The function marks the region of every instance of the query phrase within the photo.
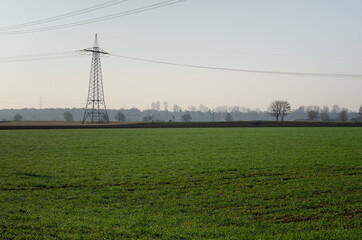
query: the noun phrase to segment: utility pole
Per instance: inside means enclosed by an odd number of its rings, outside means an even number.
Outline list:
[[[81,50],[82,53],[88,53],[88,52],[92,53],[92,59],[90,76],[88,94],[87,100],[83,117],[82,124],[84,124],[87,119],[90,118],[91,123],[96,123],[109,122],[109,118],[107,112],[104,95],[102,76],[101,64],[100,57],[102,55],[108,55],[109,53],[100,48],[98,42],[97,33],[95,36],[94,47]]]

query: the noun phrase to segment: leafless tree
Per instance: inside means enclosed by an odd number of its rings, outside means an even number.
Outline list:
[[[320,113],[314,110],[310,110],[308,113],[308,120],[312,120],[313,122],[313,120],[318,118],[319,114]]]
[[[210,109],[202,104],[200,104],[199,107],[199,111],[202,112],[208,112],[209,110]]]
[[[164,110],[167,112],[168,111],[169,103],[167,101],[163,101]]]
[[[268,109],[268,113],[273,116],[277,118],[275,119],[278,121],[280,117],[283,122],[285,116],[289,114],[291,111],[291,107],[288,101],[277,100],[272,102]]]
[[[152,121],[153,118],[152,115],[147,115],[149,116],[143,116],[142,121]]]
[[[311,111],[320,112],[320,107],[319,106],[311,105],[306,107],[306,112],[309,113]]]
[[[161,103],[159,101],[155,102],[155,101],[151,103],[151,106],[152,110],[157,111],[159,111],[161,106]]]
[[[323,113],[327,113],[327,115],[330,111],[329,112],[329,107],[327,106],[325,106],[323,107],[321,112]]]
[[[73,121],[73,117],[72,113],[68,112],[64,112],[63,115],[63,116],[66,122],[67,121]]]
[[[215,112],[222,113],[223,113],[228,111],[228,107],[226,106],[219,106],[215,108]]]
[[[305,106],[301,106],[298,108],[298,112],[303,113],[305,113]]]
[[[197,110],[198,109],[194,106],[192,105],[188,107],[189,111],[192,112],[196,112]]]
[[[101,117],[101,122],[109,122],[109,116],[106,114],[102,114]]]
[[[21,121],[23,117],[22,116],[21,114],[16,114],[13,119],[15,121]]]
[[[250,112],[250,108],[242,107],[241,110],[241,112],[246,113]]]
[[[347,121],[348,119],[348,109],[343,108],[342,110],[338,115],[338,121]]]
[[[190,114],[188,113],[184,114],[181,116],[182,121],[186,122],[190,122],[192,119]]]
[[[332,113],[335,113],[336,114],[340,112],[341,110],[341,109],[338,105],[334,105],[332,108]]]
[[[281,120],[283,121],[285,116],[287,116],[291,111],[291,106],[289,102],[285,101],[283,101],[281,115]]]
[[[229,113],[227,113],[225,117],[225,120],[228,121],[233,121],[233,116]]]
[[[173,107],[173,111],[176,112],[181,112],[182,110],[181,106],[175,104]]]
[[[322,112],[320,115],[320,119],[323,121],[330,121],[330,117],[328,113],[326,112]]]
[[[240,112],[240,107],[238,106],[234,106],[231,108],[231,112],[238,113]]]
[[[125,121],[126,121],[126,119],[125,115],[121,112],[117,112],[115,118],[118,122]]]

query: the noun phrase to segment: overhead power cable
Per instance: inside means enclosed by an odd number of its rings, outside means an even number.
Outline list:
[[[26,61],[32,61],[47,60],[60,59],[67,58],[71,58],[82,57],[75,51],[65,51],[63,52],[46,53],[40,54],[21,55],[5,57],[0,57],[0,63],[23,62]]]
[[[0,31],[9,30],[18,28],[22,28],[46,23],[64,19],[83,14],[87,13],[101,9],[115,5],[126,2],[131,0],[121,0],[123,1],[118,0],[114,0],[108,2],[97,5],[83,9],[68,13],[63,14],[56,16],[43,19],[29,22],[20,24],[12,25],[4,27],[0,27]]]
[[[12,31],[4,31],[0,32],[0,35],[7,35],[22,34],[40,32],[54,30],[61,29],[83,25],[112,19],[117,18],[123,17],[135,14],[160,8],[175,4],[186,1],[188,0],[166,0],[168,1],[163,1],[158,3],[138,8],[109,15],[104,16],[76,22],[64,24],[41,28],[37,28],[24,30]]]
[[[0,64],[3,63],[20,62],[34,61],[47,60],[63,59],[70,58],[75,58],[84,57],[81,55],[76,55],[70,56],[70,55],[68,56],[58,56],[50,57],[34,58],[15,59],[11,60],[0,60]]]
[[[208,66],[198,65],[186,64],[170,62],[155,60],[140,58],[126,56],[114,54],[109,54],[112,56],[127,59],[146,62],[161,64],[168,65],[184,67],[193,68],[213,70],[228,71],[238,72],[253,73],[262,74],[285,75],[299,76],[310,77],[318,77],[341,78],[362,78],[362,74],[348,74],[326,73],[322,73],[300,72],[289,72],[279,71],[257,70],[250,69],[230,68],[220,67]]]
[[[77,52],[75,51],[62,51],[64,52],[60,52],[44,53],[36,54],[20,55],[4,57],[0,57],[0,60],[19,59],[24,58],[26,58],[42,57],[49,56],[54,56],[61,55],[74,54]]]
[[[104,3],[93,6],[79,10],[59,15],[56,16],[43,19],[24,23],[2,27],[0,27],[0,31],[2,31],[14,29],[27,27],[42,24],[51,22],[68,18],[83,14],[102,9],[108,7],[116,5],[122,3],[130,1],[131,0],[113,0]]]
[[[311,77],[317,77],[340,78],[362,78],[362,74],[354,74],[344,73],[340,74],[336,73],[322,73],[300,72],[292,72],[278,71],[260,70],[250,69],[232,68],[220,67],[200,65],[187,64],[171,62],[156,60],[140,58],[133,57],[115,54],[108,54],[111,56],[132,60],[153,63],[167,65],[183,67],[203,69],[209,70],[228,71],[237,72],[254,73],[261,74],[284,75],[296,76]],[[25,61],[51,60],[55,59],[70,58],[80,57],[84,55],[78,55],[79,51],[65,51],[59,52],[37,54],[21,55],[4,57],[0,57],[0,63],[20,62]]]

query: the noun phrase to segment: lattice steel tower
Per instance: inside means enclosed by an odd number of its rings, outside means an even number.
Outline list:
[[[89,118],[90,118],[91,123],[109,122],[105,101],[104,94],[103,86],[101,65],[100,56],[110,54],[105,51],[99,47],[97,35],[96,33],[95,38],[94,47],[82,50],[81,52],[91,52],[92,54],[91,72],[90,75],[88,95],[84,114],[82,124]]]

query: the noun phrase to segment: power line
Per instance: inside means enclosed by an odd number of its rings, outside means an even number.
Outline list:
[[[112,6],[129,1],[131,0],[121,0],[123,1],[117,0],[113,0],[108,2],[107,2],[93,6],[75,11],[59,15],[56,16],[43,19],[24,23],[2,27],[0,27],[0,31],[8,30],[27,27],[46,23],[64,19],[83,14],[87,13],[101,9]]]
[[[0,32],[0,35],[7,35],[22,34],[40,32],[54,30],[61,29],[78,26],[108,20],[127,16],[135,14],[160,8],[183,2],[188,0],[166,0],[168,1],[163,1],[158,3],[149,5],[147,6],[134,9],[118,13],[105,16],[101,17],[94,18],[77,22],[70,23],[41,28],[30,29],[26,30],[12,31],[8,31]]]
[[[4,57],[0,57],[0,60],[19,59],[24,58],[44,57],[49,56],[66,55],[70,54],[74,54],[77,52],[75,51],[65,51],[61,52],[57,52],[47,53],[34,54],[22,55],[10,56]]]
[[[254,73],[261,74],[284,75],[296,76],[313,77],[318,77],[341,78],[362,78],[362,74],[353,74],[345,73],[341,74],[331,73],[292,72],[277,71],[259,70],[248,69],[234,68],[230,68],[210,66],[200,65],[186,64],[171,62],[148,59],[127,56],[115,54],[110,54],[108,55],[126,59],[140,61],[159,64],[175,66],[193,68],[212,70],[227,71],[237,72]],[[62,52],[45,53],[37,54],[21,55],[4,57],[0,57],[0,63],[20,62],[29,61],[48,60],[68,58],[82,57],[83,55],[75,54],[79,51],[64,51]]]
[[[33,61],[48,60],[63,59],[74,58],[85,57],[81,55],[75,55],[73,56],[66,56],[50,57],[36,58],[20,59],[15,60],[11,60],[1,61],[0,59],[0,64],[3,63],[21,62]]]
[[[178,63],[170,62],[163,61],[132,57],[114,54],[109,54],[112,56],[133,60],[154,63],[168,65],[184,67],[204,69],[213,70],[229,71],[238,72],[253,73],[262,74],[285,75],[299,76],[310,77],[319,77],[342,78],[362,78],[362,74],[346,74],[324,73],[320,73],[298,72],[289,72],[279,71],[257,70],[247,69],[233,68],[217,67],[211,66],[207,66],[187,64]]]
[[[1,57],[0,59],[0,63],[4,63],[21,62],[33,61],[46,60],[62,59],[71,58],[75,58],[82,57],[82,55],[77,54],[76,51],[66,51],[64,52],[48,53],[38,54],[22,55],[6,57]]]

